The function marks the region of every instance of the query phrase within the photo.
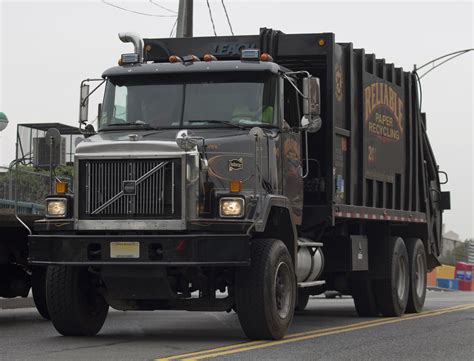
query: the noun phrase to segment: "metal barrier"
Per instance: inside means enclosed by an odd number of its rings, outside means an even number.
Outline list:
[[[45,209],[45,205],[44,204],[40,204],[28,202],[17,202],[18,212],[20,214],[29,214],[40,215],[44,214]],[[15,207],[15,202],[14,200],[4,199],[0,199],[0,209],[14,209]]]

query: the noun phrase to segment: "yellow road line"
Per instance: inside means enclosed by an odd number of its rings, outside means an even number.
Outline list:
[[[287,335],[283,340],[277,341],[253,341],[240,343],[221,347],[182,354],[169,356],[169,357],[154,359],[157,361],[184,359],[193,360],[224,355],[259,348],[267,347],[277,345],[283,343],[299,341],[301,337],[313,338],[329,334],[345,332],[362,328],[374,327],[379,325],[405,320],[433,315],[435,316],[442,313],[452,312],[459,310],[473,308],[471,303],[466,305],[460,305],[442,309],[426,311],[419,314],[410,314],[399,317],[386,318],[367,321],[351,324],[303,332]]]
[[[303,332],[291,334],[286,336],[285,339],[297,337],[309,334],[313,334],[316,333],[336,330],[343,329],[350,327],[360,326],[368,324],[378,324],[378,323],[393,319],[397,320],[401,318],[406,319],[416,317],[420,315],[428,315],[433,313],[437,313],[441,311],[454,310],[468,306],[474,306],[474,304],[464,304],[462,305],[452,306],[447,308],[431,310],[427,311],[423,311],[417,314],[416,313],[412,314],[406,314],[400,317],[390,317],[378,318],[373,320],[356,323],[340,326],[328,328],[319,329]],[[272,340],[268,342],[273,342]]]
[[[198,356],[203,354],[212,353],[218,351],[223,351],[231,349],[239,348],[243,346],[255,345],[260,344],[267,343],[270,341],[264,340],[260,341],[258,341],[244,342],[216,348],[182,354],[161,358],[157,358],[153,361],[155,361],[176,360],[186,358],[192,356]]]
[[[393,318],[377,323],[353,327],[349,327],[344,329],[326,332],[316,332],[313,334],[309,334],[305,336],[295,337],[278,341],[275,341],[259,345],[237,348],[232,350],[213,353],[209,353],[197,357],[185,358],[182,360],[198,360],[206,358],[211,358],[253,350],[262,348],[271,347],[294,342],[301,341],[336,334],[359,330],[387,324],[396,323],[414,319],[437,316],[447,313],[470,309],[474,308],[474,305],[470,305],[465,307],[426,314],[419,314],[416,316],[403,318]]]

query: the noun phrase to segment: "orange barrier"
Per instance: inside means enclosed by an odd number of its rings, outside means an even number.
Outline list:
[[[433,270],[427,274],[427,287],[436,287],[437,285],[436,269]]]

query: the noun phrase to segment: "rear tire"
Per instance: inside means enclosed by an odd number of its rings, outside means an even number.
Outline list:
[[[47,303],[52,322],[57,331],[64,336],[92,336],[98,333],[103,325],[107,315],[109,306],[91,283],[90,279],[90,275],[86,268],[81,267],[61,266],[48,266],[46,287]]]
[[[251,339],[280,339],[284,336],[292,321],[294,313],[296,290],[296,280],[292,260],[286,247],[282,241],[273,239],[262,239],[252,241],[251,252],[251,266],[239,268],[236,274],[236,288],[235,292],[238,317],[243,330],[247,337]]]
[[[407,306],[409,290],[409,264],[407,251],[402,238],[396,237],[392,237],[389,241],[389,255],[385,265],[388,269],[386,270],[388,278],[375,281],[375,293],[378,310],[385,316],[394,317],[403,315]]]
[[[46,292],[46,279],[47,267],[37,267],[32,270],[32,275],[31,279],[33,300],[38,311],[41,316],[46,320],[50,320],[49,312],[47,307]]]
[[[377,306],[372,281],[368,277],[363,279],[353,279],[351,283],[352,295],[357,313],[360,317],[375,317],[379,316],[379,312]]]
[[[419,239],[413,238],[415,239],[408,239],[405,241],[407,249],[409,261],[410,283],[408,301],[406,311],[408,313],[418,313],[422,311],[425,301],[426,296],[427,274],[427,268],[426,253],[422,241]]]

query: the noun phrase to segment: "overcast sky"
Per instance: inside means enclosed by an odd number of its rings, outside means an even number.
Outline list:
[[[175,19],[171,17],[144,16],[117,9],[98,1],[25,2],[0,0],[0,110],[8,115],[11,124],[0,135],[0,165],[7,165],[14,157],[15,122],[61,122],[73,125],[77,123],[79,87],[81,79],[97,77],[107,68],[115,65],[121,53],[130,52],[132,47],[119,41],[117,33],[121,31],[134,31],[145,37],[168,37]],[[473,2],[394,2],[380,1],[376,2],[266,1],[226,1],[227,8],[235,34],[257,34],[260,27],[270,27],[288,33],[335,32],[337,42],[349,42],[407,70],[449,52],[473,47]],[[473,56],[471,52],[434,71],[423,80],[423,109],[427,114],[429,136],[440,168],[449,173],[449,183],[443,188],[452,192],[452,210],[445,213],[446,228],[458,232],[463,239],[474,236],[473,197],[474,180],[473,167]],[[194,0],[194,36],[212,36],[213,32],[206,1]],[[113,4],[135,11],[158,15],[174,15],[146,0],[124,2],[109,0]],[[220,0],[210,1],[218,36],[230,33]],[[177,9],[178,1],[156,1],[155,2],[173,10]]]

